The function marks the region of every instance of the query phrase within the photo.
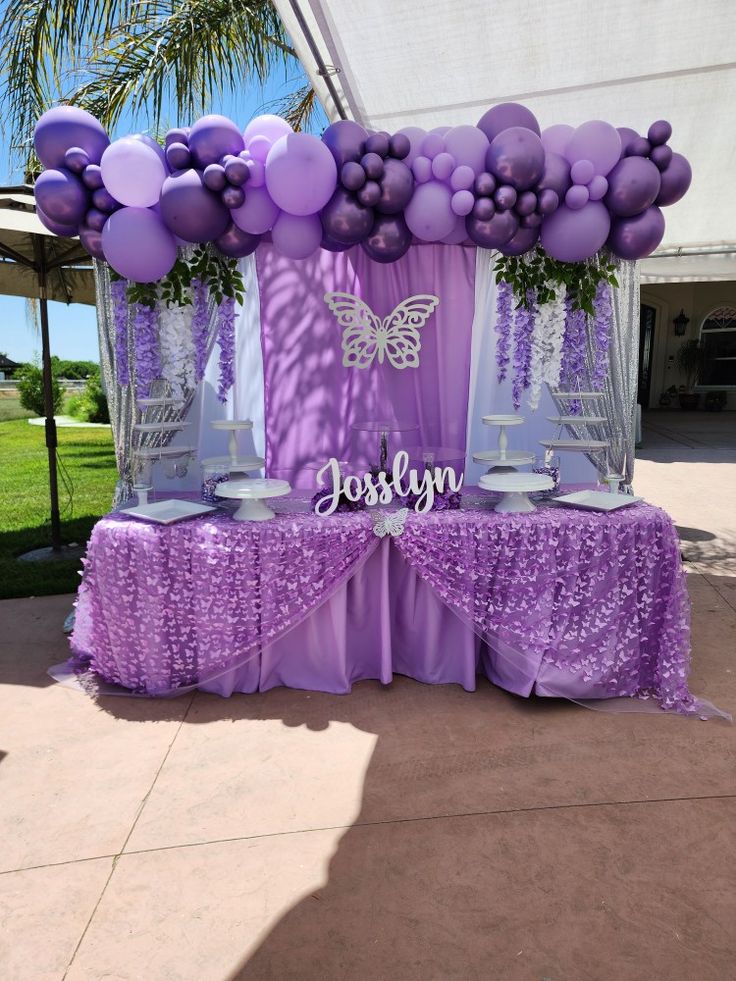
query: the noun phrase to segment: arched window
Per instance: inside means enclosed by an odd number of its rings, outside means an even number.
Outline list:
[[[704,365],[700,381],[700,386],[721,387],[736,387],[736,307],[722,306],[715,309],[705,317],[701,326],[701,341],[704,351]]]

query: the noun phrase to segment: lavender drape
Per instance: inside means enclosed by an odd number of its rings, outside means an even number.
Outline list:
[[[428,244],[414,247],[398,262],[384,266],[371,261],[359,247],[337,254],[321,250],[311,258],[297,263],[281,256],[269,245],[263,244],[257,254],[264,367],[266,452],[268,475],[288,479],[297,486],[310,486],[314,475],[304,467],[332,456],[349,460],[366,447],[365,439],[358,446],[352,423],[388,418],[417,426],[403,435],[404,445],[441,446],[465,451],[471,336],[474,308],[475,249]],[[328,290],[356,294],[368,304],[377,316],[386,317],[400,301],[418,293],[438,295],[440,304],[421,331],[420,367],[398,370],[385,362],[364,370],[342,367],[342,331],[323,299]]]

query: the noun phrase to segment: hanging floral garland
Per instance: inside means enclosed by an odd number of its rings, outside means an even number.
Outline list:
[[[218,399],[224,403],[234,382],[235,336],[235,298],[227,297],[219,304],[218,317],[218,342],[220,350],[219,366]]]
[[[133,325],[134,335],[136,398],[144,398],[149,395],[152,382],[161,376],[161,359],[158,341],[157,320],[157,311],[155,305],[140,302],[135,304]]]
[[[497,339],[496,348],[497,378],[499,385],[505,380],[510,360],[512,333],[512,316],[513,292],[511,284],[501,279],[497,286],[496,313],[496,323]]]
[[[562,291],[558,290],[553,300],[539,307],[534,321],[531,358],[530,381],[527,402],[532,410],[536,410],[539,405],[543,383],[547,383],[551,388],[559,387],[561,364],[561,355],[565,324],[565,311]]]
[[[513,356],[514,372],[512,387],[512,397],[514,407],[517,412],[520,407],[523,392],[529,388],[531,377],[532,341],[536,309],[534,292],[530,290],[526,297],[526,303],[518,306],[514,315],[514,352]]]
[[[599,391],[604,388],[609,369],[609,351],[611,338],[613,314],[611,288],[608,283],[601,281],[598,285],[594,302],[594,315],[592,336],[593,356],[593,363],[591,375],[591,383],[593,390]]]
[[[159,306],[159,338],[161,354],[161,375],[168,383],[172,397],[183,400],[186,392],[191,391],[195,386],[195,352],[191,327],[193,316],[193,309],[191,305],[168,305],[162,302]]]

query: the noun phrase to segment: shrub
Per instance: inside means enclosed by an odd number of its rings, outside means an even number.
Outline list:
[[[70,398],[68,405],[70,413],[76,417],[89,422],[109,423],[109,413],[106,395],[102,388],[99,367],[89,374],[83,393],[79,396]]]
[[[36,365],[29,364],[23,366],[18,373],[17,382],[21,406],[36,415],[41,416],[45,414],[44,403],[43,374],[41,368]],[[63,399],[63,393],[56,376],[52,370],[52,383],[53,411],[55,415],[60,411]]]

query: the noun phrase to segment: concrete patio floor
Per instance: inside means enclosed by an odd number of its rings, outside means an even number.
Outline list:
[[[733,977],[736,953],[735,726],[669,716],[600,713],[553,701],[518,699],[483,682],[473,695],[453,686],[429,687],[398,677],[389,688],[365,682],[343,697],[283,690],[225,700],[202,694],[165,702],[109,697],[95,701],[51,682],[45,669],[67,655],[60,629],[70,596],[0,603],[0,980],[13,981],[124,979],[128,981],[496,981],[652,981],[721,981]],[[636,492],[667,508],[681,529],[693,607],[693,690],[734,713],[736,705],[736,415],[649,413],[637,468]]]

